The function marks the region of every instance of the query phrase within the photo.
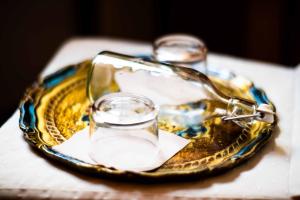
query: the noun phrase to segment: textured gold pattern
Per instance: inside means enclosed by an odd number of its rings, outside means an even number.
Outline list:
[[[41,137],[43,141],[47,146],[51,146],[59,144],[70,138],[73,134],[82,129],[87,125],[81,120],[89,104],[85,94],[87,66],[83,64],[80,70],[78,70],[77,75],[70,78],[61,83],[59,86],[54,88],[50,91],[44,94],[41,99],[41,103],[37,109],[37,116],[39,120],[38,127],[41,133]]]

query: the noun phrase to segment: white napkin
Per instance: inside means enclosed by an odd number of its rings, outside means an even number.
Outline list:
[[[89,139],[89,126],[73,135],[70,139],[66,141],[59,145],[52,147],[55,150],[59,152],[68,156],[76,158],[90,164],[99,164],[103,165],[107,167],[113,167],[121,170],[134,171],[134,172],[147,171],[157,168],[164,164],[164,163],[187,145],[190,141],[171,133],[165,131],[159,130],[159,134],[158,149],[157,156],[153,157],[154,151],[149,151],[149,148],[141,148],[140,151],[145,154],[143,159],[139,158],[135,158],[137,162],[141,162],[143,160],[148,162],[148,163],[140,163],[140,165],[136,165],[136,163],[132,163],[125,162],[116,155],[115,157],[110,154],[103,153],[101,157],[101,163],[97,163],[90,157],[91,153],[91,142]],[[117,148],[120,144],[113,143],[109,144],[109,140],[106,146],[109,148]],[[134,157],[130,160],[133,161]],[[126,142],[124,139],[122,142]],[[149,163],[149,159],[152,161]],[[119,152],[120,154],[123,152]],[[150,159],[152,157],[154,158]]]

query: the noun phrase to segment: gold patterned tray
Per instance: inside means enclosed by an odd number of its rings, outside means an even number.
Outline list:
[[[48,157],[57,160],[73,168],[96,175],[106,175],[112,177],[155,179],[162,179],[188,177],[195,177],[195,175],[206,175],[230,168],[251,157],[267,142],[271,135],[274,126],[276,122],[270,124],[258,121],[254,121],[250,128],[242,128],[231,121],[225,122],[218,118],[210,119],[205,121],[197,126],[180,128],[168,123],[159,122],[159,128],[163,129],[183,137],[190,139],[191,143],[169,160],[161,167],[153,171],[137,173],[117,170],[112,168],[108,168],[98,165],[93,165],[72,157],[66,156],[51,148],[69,139],[74,134],[88,125],[87,109],[89,102],[86,96],[86,86],[87,72],[91,62],[86,61],[75,65],[69,66],[39,81],[27,90],[20,104],[20,117],[19,126],[23,130],[25,139],[29,143],[39,151],[43,152]],[[232,83],[233,79],[225,79],[222,73],[211,73],[210,78],[216,86],[226,94],[233,95],[247,99],[254,100],[258,105],[262,103],[269,104],[276,110],[263,91],[257,88],[250,81],[243,79],[237,83]],[[213,102],[206,102],[207,111],[211,107],[217,104]],[[188,105],[184,109],[193,109],[193,105]]]

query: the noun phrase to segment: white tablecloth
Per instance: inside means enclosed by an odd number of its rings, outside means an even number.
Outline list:
[[[271,199],[278,198],[289,198],[296,195],[300,195],[300,169],[300,161],[299,107],[295,107],[296,102],[300,103],[300,69],[291,69],[271,64],[243,60],[226,56],[210,54],[208,58],[208,65],[229,69],[254,81],[256,85],[263,88],[276,106],[279,119],[278,127],[269,143],[254,157],[247,162],[222,175],[191,182],[148,185],[133,183],[124,183],[85,176],[71,171],[67,168],[53,163],[34,152],[24,140],[18,126],[19,111],[15,112],[12,117],[0,128],[0,199],[4,197],[45,198],[63,198],[67,199],[74,198],[129,199],[194,199],[202,197],[211,198],[267,198]],[[105,38],[94,39],[76,38],[66,42],[43,71],[42,76],[49,74],[66,65],[76,63],[93,56],[102,50],[110,50],[133,55],[151,53],[151,46],[147,44],[125,41],[113,40]]]

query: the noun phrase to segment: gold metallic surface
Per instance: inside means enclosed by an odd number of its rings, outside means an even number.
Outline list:
[[[85,113],[89,103],[86,97],[85,89],[86,81],[86,75],[87,71],[86,68],[83,68],[78,71],[76,75],[69,78],[50,91],[45,92],[40,101],[40,105],[36,108],[37,117],[39,120],[37,126],[41,134],[41,138],[44,144],[48,146],[53,146],[61,143],[70,138],[73,134],[82,129],[87,125],[81,119]]]

